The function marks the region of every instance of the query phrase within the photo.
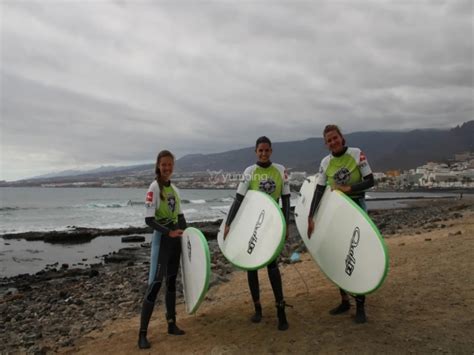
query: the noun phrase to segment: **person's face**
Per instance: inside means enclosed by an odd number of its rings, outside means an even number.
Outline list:
[[[336,153],[336,154],[342,151],[344,146],[343,143],[343,138],[337,131],[333,130],[328,132],[327,132],[324,137],[325,139],[325,143],[327,147],[332,153]]]
[[[268,162],[270,159],[272,153],[272,149],[270,145],[267,143],[259,143],[256,149],[256,155],[259,162],[264,163]]]
[[[171,177],[173,173],[174,165],[174,159],[168,156],[165,156],[160,159],[159,163],[159,167],[161,175],[161,177],[164,181],[168,181]]]

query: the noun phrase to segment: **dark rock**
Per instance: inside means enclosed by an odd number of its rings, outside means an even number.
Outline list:
[[[121,237],[123,238],[121,239],[122,243],[140,242],[144,242],[145,241],[145,237],[143,236],[129,236],[125,237]]]
[[[80,299],[76,299],[72,302],[76,305],[81,306],[84,304],[84,301]]]
[[[104,258],[104,262],[109,263],[120,263],[125,262],[129,260],[129,257],[124,255],[121,255],[113,254],[111,255],[105,255]]]
[[[99,275],[99,271],[95,269],[91,269],[88,274],[89,278],[97,277]]]

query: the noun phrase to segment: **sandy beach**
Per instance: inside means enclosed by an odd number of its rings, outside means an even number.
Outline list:
[[[356,325],[353,320],[355,305],[346,315],[330,316],[327,311],[339,303],[338,289],[327,280],[307,253],[300,254],[302,261],[294,264],[282,263],[280,267],[287,304],[294,306],[286,310],[291,329],[285,332],[276,330],[276,312],[271,289],[265,270],[259,271],[264,316],[260,324],[251,324],[252,307],[245,273],[240,271],[226,272],[221,276],[226,282],[218,282],[211,288],[196,315],[187,315],[181,302],[178,306],[178,323],[187,333],[182,337],[171,336],[166,333],[163,308],[160,304],[156,309],[150,324],[149,335],[153,347],[148,351],[139,351],[136,344],[142,286],[142,280],[128,280],[132,275],[133,263],[115,268],[113,272],[121,275],[121,284],[109,285],[110,289],[122,288],[124,293],[134,294],[128,301],[118,304],[107,298],[92,311],[89,317],[100,318],[100,325],[79,332],[76,325],[64,332],[64,338],[75,336],[72,340],[59,342],[45,332],[25,345],[15,347],[15,341],[9,341],[5,351],[49,352],[91,354],[107,353],[126,354],[169,353],[221,354],[320,353],[442,353],[472,354],[474,350],[474,264],[472,257],[474,242],[474,205],[472,200],[454,203],[442,211],[443,215],[434,215],[435,206],[418,206],[418,214],[431,212],[431,218],[400,227],[399,232],[385,235],[390,254],[390,270],[384,285],[367,299],[368,324]],[[0,314],[7,315],[7,309],[28,297],[36,297],[25,290],[20,297],[4,298],[0,303]],[[84,282],[80,275],[68,283],[69,299],[74,299],[75,290],[86,287],[92,292],[89,276]],[[74,315],[86,313],[84,300],[68,306],[69,322],[74,322]],[[5,337],[17,328],[3,324]],[[147,265],[135,265],[145,278]],[[101,271],[99,277],[105,275],[105,282],[116,276]],[[104,298],[110,297],[113,291],[106,291]],[[105,315],[96,314],[102,306]],[[44,322],[49,316],[45,315],[40,317]]]
[[[448,228],[411,235],[396,235],[386,240],[390,251],[390,271],[387,280],[381,289],[368,297],[367,306],[368,324],[356,325],[353,321],[354,306],[348,314],[336,316],[329,315],[328,310],[338,303],[338,291],[321,273],[307,253],[303,255],[302,262],[284,266],[282,272],[287,302],[294,306],[287,311],[291,329],[283,333],[276,329],[276,318],[272,292],[266,274],[261,271],[262,302],[264,309],[264,318],[260,324],[252,324],[249,320],[252,308],[244,272],[234,272],[229,282],[211,290],[197,314],[193,316],[186,315],[182,304],[179,308],[179,323],[188,333],[183,337],[174,337],[166,334],[162,308],[157,310],[150,325],[150,336],[153,346],[149,353],[208,353],[213,354],[274,353],[459,353],[471,354],[474,350],[474,273],[472,255],[474,244],[474,214],[471,209],[463,218],[451,221]],[[110,322],[103,331],[92,333],[80,340],[68,353],[147,353],[136,348],[138,317]]]

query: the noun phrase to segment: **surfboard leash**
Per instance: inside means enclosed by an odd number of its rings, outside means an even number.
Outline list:
[[[306,282],[302,276],[299,270],[298,269],[295,264],[291,264],[297,272],[304,284],[305,285],[306,293],[309,294],[309,288]]]

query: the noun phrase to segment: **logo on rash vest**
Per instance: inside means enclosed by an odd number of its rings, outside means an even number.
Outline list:
[[[175,210],[176,204],[176,200],[174,195],[169,195],[167,199],[168,205],[169,208],[171,212],[174,212]]]
[[[359,162],[359,166],[362,168],[365,168],[367,165],[367,160],[365,154],[362,152],[360,152]]]
[[[349,170],[347,168],[343,167],[334,174],[334,178],[335,182],[339,185],[345,185],[349,182],[351,174]]]
[[[189,235],[187,241],[188,257],[188,258],[191,263],[192,249],[190,241],[189,237]]]
[[[273,193],[276,189],[276,182],[271,179],[266,179],[268,180],[264,180],[260,181],[259,186],[259,190],[268,194],[269,194]]]
[[[148,191],[146,195],[146,199],[145,203],[147,207],[151,206],[151,205],[153,201],[153,193],[152,191]]]
[[[258,240],[257,235],[258,230],[261,226],[263,223],[265,216],[265,210],[262,210],[258,218],[251,237],[249,241],[248,246],[247,252],[249,255],[252,254]]]
[[[360,231],[359,227],[356,227],[353,232],[351,239],[349,251],[347,255],[345,260],[345,264],[346,266],[345,271],[347,275],[351,276],[355,268],[356,261],[355,256],[355,248],[358,246],[360,238]]]

